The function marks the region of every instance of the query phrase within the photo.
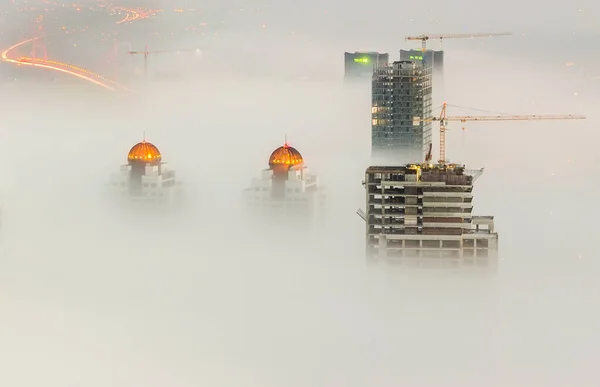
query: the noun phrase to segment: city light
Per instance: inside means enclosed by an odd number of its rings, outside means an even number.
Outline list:
[[[140,19],[145,19],[153,16],[162,11],[162,10],[149,9],[135,8],[137,9],[132,8],[122,7],[113,7],[112,10],[118,12],[125,12],[126,16],[121,20],[116,23],[120,24]]]
[[[6,49],[0,53],[0,61],[21,65],[32,66],[51,70],[67,74],[89,82],[115,92],[117,87],[126,90],[126,88],[117,84],[113,81],[109,80],[102,76],[85,69],[69,64],[57,61],[50,60],[46,60],[38,58],[21,57],[18,59],[12,59],[8,57],[11,51],[21,46],[40,38],[36,37],[18,43]]]

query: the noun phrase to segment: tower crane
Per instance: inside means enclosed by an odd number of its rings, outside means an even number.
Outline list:
[[[173,53],[186,52],[199,52],[199,50],[197,49],[191,49],[169,50],[162,50],[148,51],[148,46],[145,46],[144,50],[142,51],[127,51],[128,54],[135,55],[144,55],[144,74],[146,78],[148,74],[148,55],[151,54]]]
[[[433,117],[425,119],[415,118],[414,122],[417,126],[421,122],[429,122],[438,121],[440,124],[439,134],[440,132],[440,156],[439,163],[445,165],[446,161],[445,149],[446,145],[445,136],[447,123],[451,121],[464,123],[468,121],[497,121],[520,120],[559,120],[582,119],[586,119],[586,117],[582,115],[508,115],[486,116],[446,116],[446,109],[447,103],[444,103],[439,117]]]
[[[438,39],[441,41],[448,38],[468,38],[481,37],[504,36],[512,34],[507,32],[505,33],[484,33],[462,34],[447,34],[431,35],[427,35],[409,36],[404,39],[407,40],[416,41],[418,40],[422,42],[422,51],[425,52],[426,50],[426,41],[433,39]]]

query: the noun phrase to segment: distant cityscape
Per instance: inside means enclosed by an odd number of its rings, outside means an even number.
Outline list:
[[[560,119],[584,119],[584,116],[563,115],[549,116],[446,116],[446,102],[438,109],[433,106],[433,91],[444,72],[444,51],[426,49],[429,40],[502,36],[511,33],[475,33],[470,34],[421,35],[405,37],[407,41],[421,41],[421,49],[400,49],[397,56],[378,52],[344,52],[344,86],[369,85],[371,97],[371,165],[366,169],[363,181],[366,208],[356,211],[365,223],[365,258],[368,263],[391,263],[411,267],[433,267],[444,268],[473,267],[496,270],[498,256],[498,234],[495,229],[493,216],[475,215],[473,211],[473,188],[484,169],[470,169],[446,159],[445,131],[448,122]],[[30,29],[0,52],[1,62],[35,70],[49,70],[54,74],[62,74],[114,92],[127,93],[132,91],[132,86],[120,80],[132,77],[150,81],[150,67],[157,57],[168,57],[177,54],[200,57],[201,49],[186,47],[163,49],[145,46],[135,47],[128,37],[139,35],[156,43],[164,38],[177,43],[178,34],[158,36],[152,25],[143,22],[158,17],[184,17],[197,11],[182,4],[168,10],[143,6],[126,7],[103,1],[67,4],[46,0],[40,2],[15,3],[3,16],[27,14]],[[302,154],[285,140],[268,158],[268,165],[243,193],[244,206],[252,218],[277,222],[295,218],[294,224],[319,224],[326,214],[327,201],[337,199],[326,194],[326,185],[308,167]],[[184,185],[167,166],[158,147],[144,139],[129,150],[126,164],[109,179],[115,195],[126,203],[166,207],[180,203]],[[87,69],[88,64],[93,68],[94,60],[82,60],[76,65],[53,59],[68,51],[70,57],[82,46],[81,41],[94,42],[105,51],[103,74]],[[191,17],[195,24],[185,23],[179,34],[209,33],[209,24]],[[433,158],[433,122],[439,123],[439,160]],[[124,61],[128,70],[135,68],[134,74],[122,75]]]

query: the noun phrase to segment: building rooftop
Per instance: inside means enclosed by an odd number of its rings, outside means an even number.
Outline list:
[[[387,53],[382,53],[374,51],[356,51],[354,52],[346,52],[346,54],[352,54],[369,55],[369,54],[376,55],[387,55]]]
[[[444,182],[449,185],[470,185],[483,173],[483,169],[473,170],[467,170],[464,165],[454,164],[409,164],[402,166],[371,166],[367,168],[366,173],[369,174],[380,173],[385,174],[416,175],[416,182]]]
[[[284,145],[278,148],[273,151],[269,158],[269,165],[271,168],[278,165],[296,166],[297,165],[303,164],[303,158],[298,150],[290,146],[286,142]]]
[[[128,154],[127,158],[129,163],[133,162],[152,163],[159,163],[162,158],[161,154],[158,148],[154,144],[144,141],[138,143],[131,148]]]
[[[451,163],[443,164],[416,164],[410,163],[402,165],[394,166],[369,166],[367,169],[367,173],[404,173],[408,170],[412,170],[418,167],[420,169],[423,171],[454,171],[456,172],[462,169],[464,170],[465,166],[463,165]]]

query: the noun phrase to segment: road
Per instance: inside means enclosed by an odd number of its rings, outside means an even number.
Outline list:
[[[119,24],[130,22],[136,20],[142,19],[146,19],[157,14],[157,13],[161,12],[160,10],[141,8],[114,7],[110,8],[114,12],[123,12],[126,14],[124,18],[116,23]]]
[[[119,58],[125,54],[119,50],[121,44],[143,47],[147,44],[165,46],[175,45],[183,34],[196,38],[201,33],[205,33],[207,24],[195,11],[182,6],[167,12],[156,5],[149,6],[145,3],[125,5],[118,5],[102,0],[89,2],[84,5],[70,0],[40,0],[41,5],[16,5],[10,10],[16,15],[31,14],[31,22],[33,26],[31,31],[18,31],[13,38],[5,42],[0,50],[5,56],[0,58],[0,62],[11,63],[5,67],[24,65],[59,72],[109,90],[125,89],[115,83],[119,81],[128,82],[134,76],[124,77],[122,72],[133,72],[131,57],[121,64]],[[40,56],[28,54],[27,44],[32,44],[30,38],[43,34],[52,52],[51,61],[34,58],[25,58],[20,55],[32,57]],[[164,19],[165,23],[154,23],[148,22],[159,15]],[[92,69],[112,79],[110,80],[86,69]],[[174,28],[164,26],[178,26],[183,23],[186,28]],[[2,51],[6,46],[21,41]]]
[[[0,52],[0,61],[13,64],[37,67],[63,73],[86,81],[112,91],[122,90],[125,91],[129,89],[98,74],[92,72],[67,63],[42,59],[41,58],[15,57],[14,52],[16,49],[29,43],[33,43],[34,40],[39,39],[38,37],[22,41]]]
[[[40,37],[36,37],[22,41],[0,52],[0,61],[12,64],[36,67],[58,72],[80,79],[112,91],[123,90],[128,90],[127,88],[117,83],[98,74],[77,66],[67,63],[39,58],[35,58],[19,56],[16,52],[19,47],[32,43]],[[155,15],[161,11],[155,9],[122,7],[110,6],[110,12],[114,14],[124,14],[123,18],[116,22],[118,24],[127,23],[136,20],[146,19]],[[58,1],[44,0],[45,4],[59,5]],[[70,4],[69,5],[76,6],[76,4]]]

